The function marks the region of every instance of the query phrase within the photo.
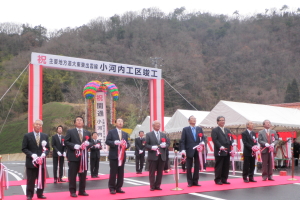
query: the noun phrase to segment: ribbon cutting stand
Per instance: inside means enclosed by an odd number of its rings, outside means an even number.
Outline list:
[[[179,174],[178,167],[178,163],[177,150],[175,150],[174,153],[175,153],[174,162],[174,175],[176,186],[176,187],[170,190],[174,191],[180,191],[184,189],[178,187]]]

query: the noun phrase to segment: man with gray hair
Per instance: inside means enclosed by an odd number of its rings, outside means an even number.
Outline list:
[[[259,132],[258,141],[261,146],[262,150],[261,152],[262,156],[262,180],[265,181],[267,180],[274,181],[273,176],[272,178],[273,173],[274,163],[273,157],[274,159],[274,147],[277,143],[278,141],[278,137],[276,131],[270,129],[272,123],[268,120],[264,120],[263,123],[264,129],[260,131]]]
[[[255,162],[255,155],[252,155],[252,147],[255,145],[257,145],[257,139],[254,131],[253,130],[253,126],[254,126],[252,121],[248,121],[246,124],[247,129],[243,132],[242,133],[242,140],[244,145],[243,154],[244,159],[243,172],[243,179],[245,183],[254,182],[258,182],[253,179],[254,176]],[[248,179],[249,176],[249,181]]]

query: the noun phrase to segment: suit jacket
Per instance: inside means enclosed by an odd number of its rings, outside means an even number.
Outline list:
[[[160,140],[158,143],[158,141],[154,132],[155,131],[153,131],[146,134],[146,149],[148,149],[148,160],[152,160],[154,161],[158,160],[158,156],[156,156],[156,152],[158,151],[151,150],[152,146],[158,145],[157,146],[161,144],[161,138],[165,138],[166,144],[166,148],[159,148],[160,154],[161,152],[161,157],[163,161],[166,161],[166,150],[169,146],[169,144],[167,142],[167,138],[165,134],[159,131],[160,136]]]
[[[96,140],[95,142],[92,138],[91,142],[91,146],[92,145],[90,149],[90,158],[100,158],[100,151],[102,148],[101,144],[101,140]],[[100,144],[100,148],[95,148],[97,147],[93,146],[97,144]]]
[[[143,137],[141,141],[140,137],[136,137],[138,138],[135,138],[135,155],[139,155],[145,156],[145,144],[143,144],[146,140],[145,141],[145,137],[144,139]],[[143,150],[143,152],[141,155],[139,152],[139,150]]]
[[[41,144],[44,139],[47,143],[45,147],[48,149],[44,152],[47,156],[48,155],[50,147],[49,146],[48,136],[44,133],[40,133],[40,142],[38,147],[37,145],[34,133],[32,132],[31,132],[24,135],[22,145],[22,153],[23,151],[26,155],[26,163],[25,163],[27,168],[35,168],[33,164],[32,163],[32,154],[37,154],[38,158],[43,153],[43,149]]]
[[[205,137],[203,136],[200,141],[200,137],[198,137],[199,132],[200,133],[203,133],[203,131],[201,127],[195,126],[196,130],[196,142],[190,126],[188,126],[183,128],[181,138],[181,150],[186,150],[186,156],[190,158],[192,158],[194,155],[195,151],[197,151],[197,149],[193,149],[193,147],[198,146],[200,142],[204,141],[205,141]]]
[[[69,129],[65,137],[65,142],[64,140],[66,147],[67,145],[68,150],[67,151],[67,155],[68,161],[77,161],[79,162],[81,158],[81,156],[76,157],[75,152],[74,146],[77,144],[80,145],[86,140],[86,136],[90,137],[89,138],[88,141],[91,143],[91,136],[90,132],[84,129],[83,130],[83,137],[81,142],[79,137],[78,132],[76,128],[73,129]],[[87,150],[91,145],[91,144],[87,147]]]
[[[224,129],[225,135],[222,130],[219,126],[213,129],[211,134],[212,140],[214,144],[214,155],[215,157],[220,156],[227,156],[231,150],[230,148],[233,142],[232,140],[231,142],[228,136],[228,133],[231,133],[229,129],[225,128]],[[220,149],[221,145],[222,146],[226,148],[227,148],[226,152],[224,151],[220,151]],[[217,154],[219,154],[219,150],[220,152],[220,155]]]
[[[116,140],[120,140],[117,129],[116,128],[109,131],[108,134],[106,138],[106,142],[105,143],[110,147],[109,150],[109,154],[108,158],[111,159],[118,159],[118,145],[115,145],[114,142]],[[128,133],[122,131],[122,138],[120,139],[124,139],[126,141],[127,145],[126,149],[127,149],[131,146],[130,145],[128,141]],[[126,151],[124,156],[125,158],[126,156]]]
[[[251,131],[249,135],[249,133],[247,129],[243,132],[242,133],[242,140],[244,145],[243,154],[245,156],[252,156],[252,147],[255,145],[257,145],[257,140],[255,132]],[[255,143],[254,141],[253,137],[254,139],[255,137]]]
[[[269,133],[270,135],[270,141],[271,139],[270,144],[268,141],[268,137],[266,132],[264,128],[263,130],[259,131],[258,141],[262,149],[263,148],[265,147],[265,143],[268,143],[271,145],[273,143],[274,143],[274,147],[278,142],[278,136],[276,132],[276,131],[270,129]],[[260,153],[268,153],[269,151],[269,149],[267,148],[265,149]],[[274,137],[275,141],[272,141],[272,134],[274,134]]]
[[[56,135],[52,136],[52,142],[51,142],[53,150],[53,157],[58,157],[57,151],[58,152],[59,151],[62,155],[66,148],[64,144],[63,146],[59,139],[58,134],[54,134]],[[61,139],[64,139],[65,138],[62,134],[61,137]]]

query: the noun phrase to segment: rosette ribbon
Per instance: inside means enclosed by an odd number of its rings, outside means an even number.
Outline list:
[[[0,199],[4,199],[4,193],[3,189],[7,190],[9,187],[8,174],[8,170],[6,166],[4,166],[1,162],[0,164]]]
[[[158,147],[156,151],[156,156],[157,156],[162,153],[158,150],[160,149]],[[166,139],[165,138],[161,138],[161,142],[164,143],[166,142]]]
[[[123,162],[126,148],[127,147],[127,143],[123,138],[118,146],[118,166],[121,166]]]
[[[81,145],[80,151],[79,149],[78,152],[79,150],[79,155],[81,155],[80,161],[80,165],[78,173],[84,173],[84,171],[88,169],[88,163],[87,165],[88,157],[88,152],[85,144],[86,143],[84,142],[89,140],[89,136],[85,136],[85,140]],[[76,155],[77,157],[77,154],[75,151]]]
[[[64,138],[62,138],[61,141],[62,146],[65,146],[64,142]]]

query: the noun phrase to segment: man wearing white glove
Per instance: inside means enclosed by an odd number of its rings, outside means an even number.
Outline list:
[[[76,178],[78,173],[79,179],[79,186],[78,195],[83,196],[88,196],[90,195],[86,193],[85,187],[86,189],[86,182],[87,168],[81,173],[79,173],[80,166],[80,162],[82,155],[85,155],[87,150],[90,148],[90,145],[86,146],[86,148],[82,150],[77,147],[80,147],[87,139],[89,143],[91,139],[91,135],[90,132],[84,129],[83,128],[84,124],[84,120],[81,116],[77,116],[74,121],[75,128],[67,130],[67,133],[65,139],[65,144],[68,149],[67,151],[67,155],[69,167],[69,177],[68,175],[69,181],[69,186],[70,196],[73,197],[77,197],[76,190]],[[88,158],[84,157],[82,157],[86,160],[84,160],[85,164],[84,166],[88,166]],[[76,151],[81,151],[82,154],[80,156],[76,157]]]
[[[56,134],[52,136],[52,142],[51,142],[53,150],[53,171],[54,183],[60,182],[64,182],[66,181],[62,179],[63,175],[63,170],[64,158],[61,153],[65,153],[66,149],[63,140],[64,142],[65,137],[62,135],[63,131],[63,128],[60,124],[56,129]]]
[[[161,123],[157,120],[152,122],[153,131],[150,132],[146,134],[146,149],[148,149],[149,174],[150,187],[150,191],[158,190],[162,190],[160,187],[162,180],[162,176],[165,163],[166,159],[166,150],[169,146],[168,144],[163,148],[158,148],[158,146],[162,143],[162,138],[164,138],[163,141],[167,141],[166,135],[162,132],[158,130],[160,130]],[[155,175],[155,171],[156,173],[157,171],[156,176]],[[159,155],[158,153],[157,151],[159,151]]]
[[[276,145],[278,141],[278,136],[276,132],[276,131],[270,129],[271,125],[271,122],[268,120],[264,120],[263,123],[264,129],[260,131],[259,132],[258,141],[261,147],[264,148],[266,148],[261,152],[262,158],[262,180],[265,181],[267,180],[274,181],[273,176],[272,178],[273,172],[273,166],[271,154],[274,152],[269,152],[269,148],[270,144],[274,147],[275,143]]]
[[[110,173],[108,185],[109,187],[110,194],[122,193],[126,193],[122,189],[123,184],[124,180],[124,167],[126,159],[126,152],[124,152],[123,160],[122,161],[122,157],[119,157],[118,152],[118,148],[120,147],[119,143],[121,141],[126,141],[126,145],[125,149],[128,149],[130,146],[128,140],[128,133],[122,131],[123,125],[123,119],[119,118],[115,121],[116,125],[116,128],[109,131],[105,143],[110,147],[109,150],[109,157],[108,155],[110,166]],[[120,161],[121,165],[119,167],[119,163]],[[119,142],[114,143],[118,140]],[[117,182],[116,180],[117,177]]]
[[[37,165],[37,167],[34,166],[32,162],[35,158],[48,155],[49,151],[49,145],[48,138],[47,134],[43,133],[40,132],[41,128],[42,128],[43,122],[42,120],[36,120],[33,124],[33,132],[28,133],[24,135],[22,145],[22,150],[26,155],[26,173],[27,177],[26,192],[27,200],[32,200],[34,193],[34,188],[36,179],[38,179],[38,174],[40,166],[42,169],[42,188],[38,188],[36,191],[37,197],[40,199],[45,199],[47,198],[43,195],[44,187],[44,182],[45,178],[44,174],[44,165]],[[47,143],[44,147],[48,150],[44,151],[41,143],[42,141],[46,141]]]
[[[196,117],[192,115],[188,119],[189,126],[183,128],[181,136],[181,146],[182,154],[183,152],[186,156],[186,174],[188,187],[196,186],[200,186],[199,181],[199,174],[200,168],[199,155],[197,149],[193,149],[193,147],[198,146],[200,142],[205,141],[202,128],[198,126],[196,126]],[[202,133],[202,137],[200,139],[199,134]],[[194,170],[192,174],[192,169],[194,166]]]
[[[214,180],[217,185],[229,184],[231,183],[227,181],[229,173],[230,158],[229,151],[230,153],[230,148],[233,142],[232,136],[231,135],[230,130],[224,127],[225,123],[225,117],[221,116],[217,116],[217,121],[218,127],[214,128],[211,133],[212,140],[214,144],[215,170],[215,178]]]
[[[135,155],[136,173],[138,174],[142,174],[142,172],[145,160],[145,144],[144,131],[139,131],[139,137],[135,138]]]
[[[101,140],[98,140],[98,136],[97,132],[93,132],[92,135],[91,145],[92,145],[90,149],[90,165],[91,177],[94,178],[98,178],[99,167],[100,157],[101,144]]]
[[[257,140],[255,132],[253,130],[254,125],[252,121],[248,121],[246,124],[247,129],[243,132],[242,133],[242,140],[244,145],[243,154],[244,159],[243,172],[243,179],[245,183],[254,182],[258,182],[254,180],[255,161],[256,157],[254,156],[252,156],[252,147],[256,145],[257,145]]]

